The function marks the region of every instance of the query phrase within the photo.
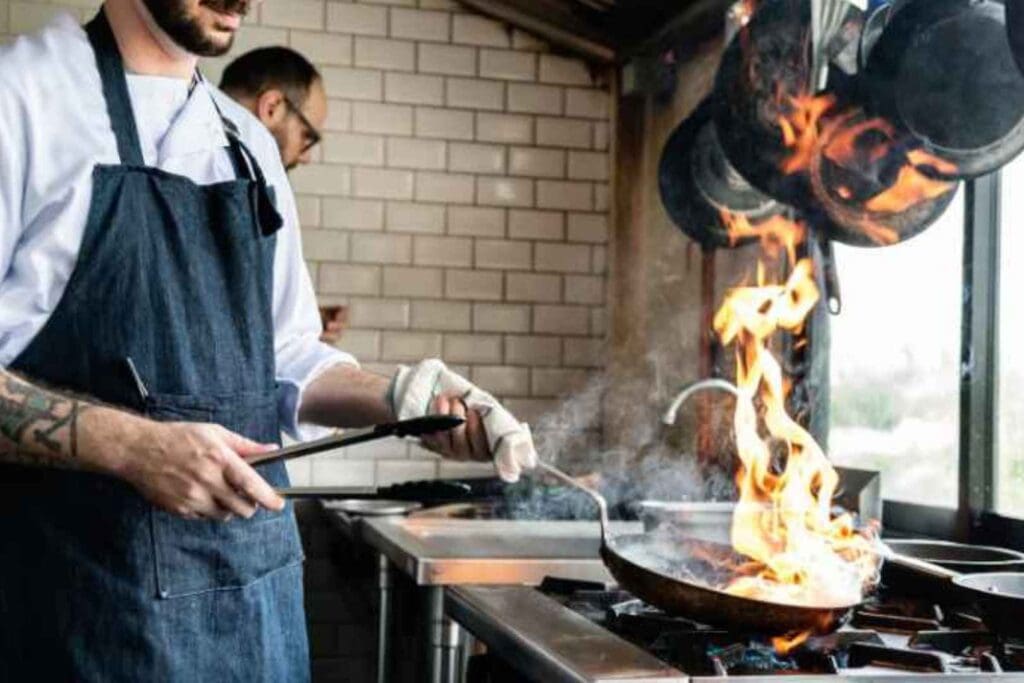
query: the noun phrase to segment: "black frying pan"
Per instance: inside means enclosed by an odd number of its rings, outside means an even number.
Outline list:
[[[1024,72],[1024,0],[1006,0],[1006,21],[1009,40],[1015,59],[1022,72]]]
[[[1024,75],[1015,65],[1014,54],[1007,39],[1006,8],[1002,0],[906,0],[892,14],[868,56],[864,77],[872,110],[903,127],[924,145],[927,151],[956,165],[953,171],[935,170],[935,177],[951,179],[971,178],[991,172],[1011,161],[1024,147]]]
[[[937,180],[930,178],[942,165],[923,164],[917,167],[926,182],[935,182],[939,188],[944,187],[940,194],[931,199],[925,199],[899,211],[874,209],[870,201],[881,197],[910,161],[901,148],[900,136],[905,134],[883,121],[870,122],[861,109],[824,123],[820,151],[812,157],[808,175],[813,196],[827,218],[826,231],[830,238],[841,243],[862,247],[880,247],[903,242],[919,234],[940,219],[955,197],[959,183],[955,181]],[[864,147],[869,149],[872,142],[879,148],[882,142],[892,151],[886,156],[886,161],[867,171],[864,166],[847,168],[828,157],[833,144],[838,146],[839,138],[859,125],[869,126],[864,133],[854,138]]]
[[[809,160],[807,170],[787,174],[781,169],[794,152],[786,146],[780,120],[791,113],[790,97],[806,92],[810,76],[810,0],[763,0],[750,23],[725,52],[716,78],[714,120],[721,144],[729,160],[752,185],[780,201],[796,207],[816,232],[829,240],[860,247],[885,246],[909,239],[937,221],[954,198],[956,187],[952,182],[943,194],[900,211],[869,211],[864,206],[892,185],[907,162],[906,150],[920,143],[901,128],[893,125],[884,164],[870,163],[871,169],[845,168],[819,153]],[[829,92],[836,102],[821,122],[827,136],[831,130],[836,136],[854,123],[853,116],[864,117],[858,83],[847,79],[840,79],[834,70]],[[872,36],[865,39],[865,51],[880,31],[877,12],[866,28]],[[874,139],[869,135],[857,138],[859,143]],[[839,189],[850,190],[844,198]]]
[[[540,469],[569,485],[586,492],[599,507],[602,537],[601,554],[604,563],[621,587],[652,605],[672,614],[685,616],[703,623],[768,634],[782,634],[809,630],[819,633],[832,632],[845,622],[856,604],[838,604],[815,606],[804,606],[776,603],[733,595],[710,587],[694,575],[689,576],[691,562],[687,558],[692,558],[697,566],[707,567],[709,561],[730,559],[731,549],[703,541],[698,544],[677,534],[642,533],[610,537],[607,504],[603,497],[552,466],[541,462]]]
[[[785,145],[778,121],[790,105],[780,97],[780,93],[795,94],[805,92],[810,81],[810,25],[811,13],[809,0],[763,0],[748,24],[726,49],[717,72],[714,93],[715,108],[714,119],[719,139],[726,156],[742,176],[758,189],[779,201],[801,208],[808,206],[811,195],[809,183],[804,174],[785,175],[779,169],[791,153]]]
[[[888,547],[900,556],[910,557],[932,563],[941,567],[965,574],[981,573],[1024,572],[1024,553],[1004,548],[966,544],[944,541],[921,539],[887,540]],[[883,581],[894,579],[883,569]],[[891,563],[893,568],[898,568],[899,564]]]
[[[706,99],[673,133],[664,147],[659,166],[659,186],[663,204],[675,224],[687,235],[706,249],[734,247],[748,243],[755,238],[731,239],[722,217],[722,211],[746,217],[751,223],[783,213],[785,207],[752,187],[729,162],[721,148],[712,116],[713,104]]]
[[[971,602],[976,606],[986,627],[1002,636],[1024,637],[1024,573],[1005,572],[964,574],[921,560],[894,553],[884,561],[896,564],[918,580],[941,587],[945,593],[943,602]]]

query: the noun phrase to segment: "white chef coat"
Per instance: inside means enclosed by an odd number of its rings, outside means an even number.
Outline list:
[[[83,238],[92,191],[92,171],[97,164],[114,164],[120,161],[93,52],[84,30],[71,15],[60,15],[36,35],[23,37],[0,49],[0,365],[8,367],[31,342],[55,310],[72,273]],[[226,135],[210,94],[258,160],[275,195],[285,225],[278,234],[274,265],[273,318],[278,381],[282,384],[280,415],[285,431],[298,437],[297,412],[303,388],[325,369],[339,363],[356,364],[355,358],[320,342],[321,325],[312,284],[303,259],[296,206],[274,139],[256,118],[209,83],[201,81],[190,92],[189,80],[128,74],[127,80],[145,163],[205,185],[236,178]]]

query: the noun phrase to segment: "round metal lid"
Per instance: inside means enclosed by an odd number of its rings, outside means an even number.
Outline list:
[[[412,501],[400,501],[381,499],[348,499],[350,500],[328,501],[323,502],[324,507],[330,510],[363,516],[403,516],[421,508],[423,504]]]

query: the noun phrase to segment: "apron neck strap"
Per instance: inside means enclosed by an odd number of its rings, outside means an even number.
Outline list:
[[[96,56],[109,116],[118,147],[119,155],[123,164],[143,166],[144,162],[136,123],[131,104],[122,58],[113,33],[102,6],[96,17],[87,24],[85,29]]]

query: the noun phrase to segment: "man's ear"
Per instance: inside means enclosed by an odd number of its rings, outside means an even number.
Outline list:
[[[287,113],[283,93],[279,90],[273,88],[262,93],[256,100],[255,113],[260,120],[265,126],[270,127],[279,123]]]

